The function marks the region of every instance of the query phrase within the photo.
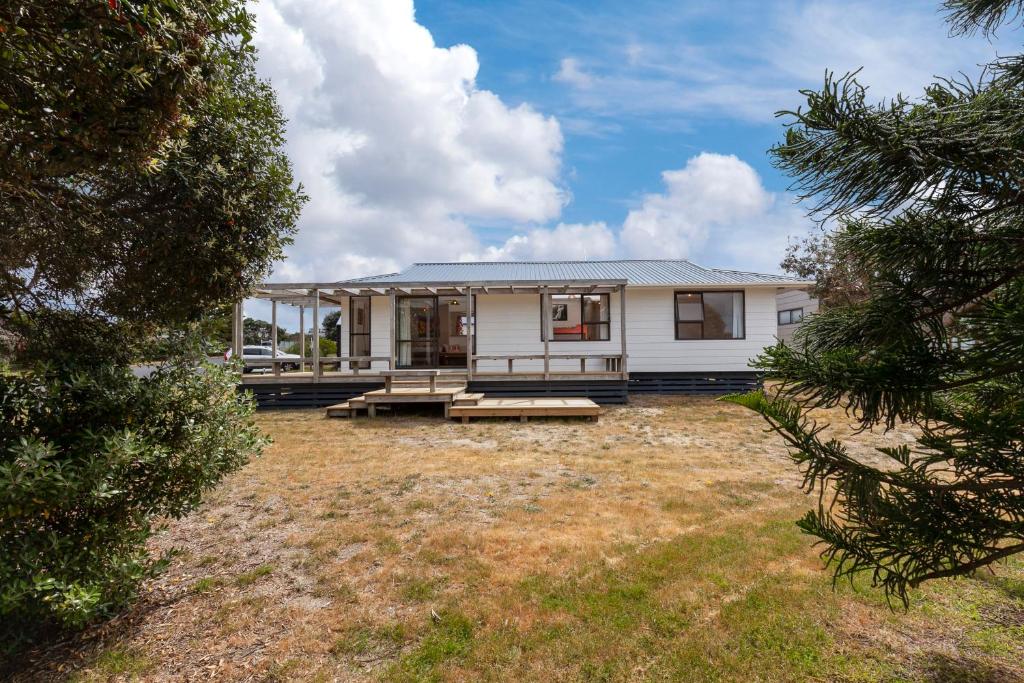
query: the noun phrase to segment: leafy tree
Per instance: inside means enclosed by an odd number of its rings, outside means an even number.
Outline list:
[[[320,356],[324,357],[337,355],[338,351],[338,344],[332,339],[321,337],[319,341]]]
[[[0,442],[6,447],[0,461],[0,592],[0,632],[6,646],[15,643],[37,625],[52,622],[77,627],[128,602],[140,581],[163,567],[166,558],[149,558],[145,546],[154,516],[182,516],[198,503],[202,493],[216,485],[225,473],[238,468],[262,445],[263,437],[247,419],[253,405],[239,398],[234,373],[225,367],[207,366],[198,374],[190,356],[179,355],[146,379],[135,378],[128,367],[112,366],[63,376],[39,372],[0,375]]]
[[[234,370],[201,366],[206,340],[223,337],[225,310],[264,276],[289,239],[304,197],[295,184],[282,148],[284,123],[270,87],[255,76],[255,53],[248,41],[253,22],[241,0],[70,0],[65,2],[18,0],[0,5],[0,328],[13,343],[0,382],[0,642],[9,647],[17,638],[53,627],[78,626],[122,607],[161,560],[145,554],[153,517],[184,515],[205,491],[260,450],[261,440],[251,422],[249,400],[237,392]],[[148,357],[169,359],[151,378],[135,378],[128,365]]]
[[[251,20],[240,1],[207,3],[152,0],[145,2],[114,2],[100,10],[108,19],[95,24],[96,2],[69,3],[79,11],[49,11],[61,3],[23,3],[33,10],[19,13],[19,2],[2,21],[10,27],[9,56],[0,68],[15,85],[0,86],[3,95],[2,156],[0,219],[1,305],[11,312],[27,312],[68,307],[105,319],[115,318],[159,325],[189,322],[221,303],[244,295],[279,257],[297,216],[302,197],[294,192],[289,164],[281,151],[283,122],[269,86],[255,78],[253,50],[234,39],[249,32]],[[113,99],[115,129],[95,133],[76,123],[74,114],[93,104],[62,95],[69,78],[76,87],[105,93],[102,79],[141,82],[121,100]],[[127,66],[139,52],[146,59],[153,39],[161,49],[198,43],[196,47]],[[40,110],[72,111],[43,128],[24,121],[41,117]],[[83,83],[58,74],[84,63]],[[110,51],[119,69],[91,66]],[[180,60],[196,63],[185,75],[176,70]],[[160,69],[166,60],[177,66],[168,73]],[[153,121],[154,109],[164,113],[160,122]],[[92,123],[91,110],[86,109],[85,124]]]
[[[807,108],[783,114],[790,119],[785,141],[773,149],[775,164],[795,177],[803,198],[814,198],[819,216],[841,219],[836,248],[866,276],[866,299],[827,309],[806,322],[794,345],[771,347],[760,359],[761,366],[781,382],[775,391],[730,398],[761,413],[790,446],[793,459],[803,468],[805,489],[819,492],[820,506],[801,520],[800,527],[821,539],[836,578],[867,570],[888,595],[908,604],[908,590],[929,579],[969,574],[1024,549],[1024,280],[1024,137],[1024,57],[1011,55],[994,62],[977,81],[945,80],[930,85],[920,99],[870,104],[856,74],[826,78],[822,91],[806,91]],[[899,441],[879,450],[882,465],[861,458],[843,442],[826,436],[808,412],[816,407],[842,407],[866,429],[908,423],[918,430],[915,444]],[[1008,19],[1020,20],[1022,0],[946,0],[953,32],[991,31]]]
[[[337,343],[337,339],[339,332],[338,325],[341,315],[341,310],[337,309],[327,313],[321,320],[321,335],[326,338],[335,340]]]
[[[244,343],[256,345],[268,344],[272,338],[272,326],[270,322],[246,317],[243,321],[243,333]],[[284,328],[278,326],[278,340],[279,346],[285,339],[287,334]]]
[[[812,233],[801,239],[791,241],[787,247],[785,258],[780,264],[783,270],[803,279],[814,280],[815,284],[810,294],[826,307],[852,304],[863,300],[867,295],[867,274],[863,272],[861,264],[853,259],[854,255],[846,253],[835,232],[823,231]]]

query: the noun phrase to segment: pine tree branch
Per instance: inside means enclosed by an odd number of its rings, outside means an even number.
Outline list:
[[[1008,546],[982,558],[946,569],[927,573],[916,577],[909,582],[910,587],[915,587],[928,580],[966,575],[972,573],[976,570],[1017,553],[1024,552],[1024,543]]]
[[[1024,360],[1009,365],[1001,367],[988,372],[974,375],[963,378],[954,382],[949,382],[935,385],[931,388],[935,391],[946,391],[976,384],[986,381],[1014,375],[1024,369]]]
[[[1011,270],[1004,275],[985,286],[972,290],[970,294],[953,301],[947,302],[915,317],[912,322],[921,322],[925,319],[951,311],[983,298],[1000,287],[1024,275],[1024,265]]]

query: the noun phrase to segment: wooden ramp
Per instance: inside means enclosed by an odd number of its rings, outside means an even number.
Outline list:
[[[471,418],[486,417],[519,417],[523,422],[530,417],[555,417],[572,416],[589,417],[595,422],[600,414],[600,407],[590,399],[582,398],[524,398],[482,398],[474,405],[454,405],[449,408],[449,415],[454,418],[461,418],[464,424]]]

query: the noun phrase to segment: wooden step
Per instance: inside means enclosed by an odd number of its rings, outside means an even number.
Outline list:
[[[345,402],[326,407],[326,417],[332,418],[343,417],[352,417],[355,409],[351,407],[350,402]]]
[[[420,402],[443,402],[450,403],[454,397],[465,393],[465,384],[448,387],[436,387],[433,391],[427,386],[396,386],[389,392],[384,389],[379,389],[367,392],[363,395],[368,403],[397,403]]]
[[[359,396],[348,400],[348,401],[330,406],[326,408],[326,417],[353,417],[361,410],[367,410],[367,404],[364,396]]]
[[[586,398],[520,397],[522,398],[499,398],[481,399],[474,405],[452,406],[449,412],[450,417],[461,418],[464,423],[475,417],[517,417],[524,422],[530,417],[566,417],[571,416],[586,417],[596,422],[601,411],[598,405]]]
[[[463,393],[455,396],[453,399],[453,406],[470,406],[475,405],[484,397],[484,393]]]

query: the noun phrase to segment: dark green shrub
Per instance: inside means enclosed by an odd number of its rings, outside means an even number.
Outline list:
[[[0,375],[0,638],[10,646],[45,629],[80,626],[124,606],[135,594],[141,581],[162,566],[167,557],[151,557],[144,547],[160,517],[180,517],[199,503],[201,494],[260,451],[264,439],[251,421],[252,404],[237,392],[232,368],[200,367],[183,359],[170,362],[147,378],[137,378],[125,367],[46,368]]]

